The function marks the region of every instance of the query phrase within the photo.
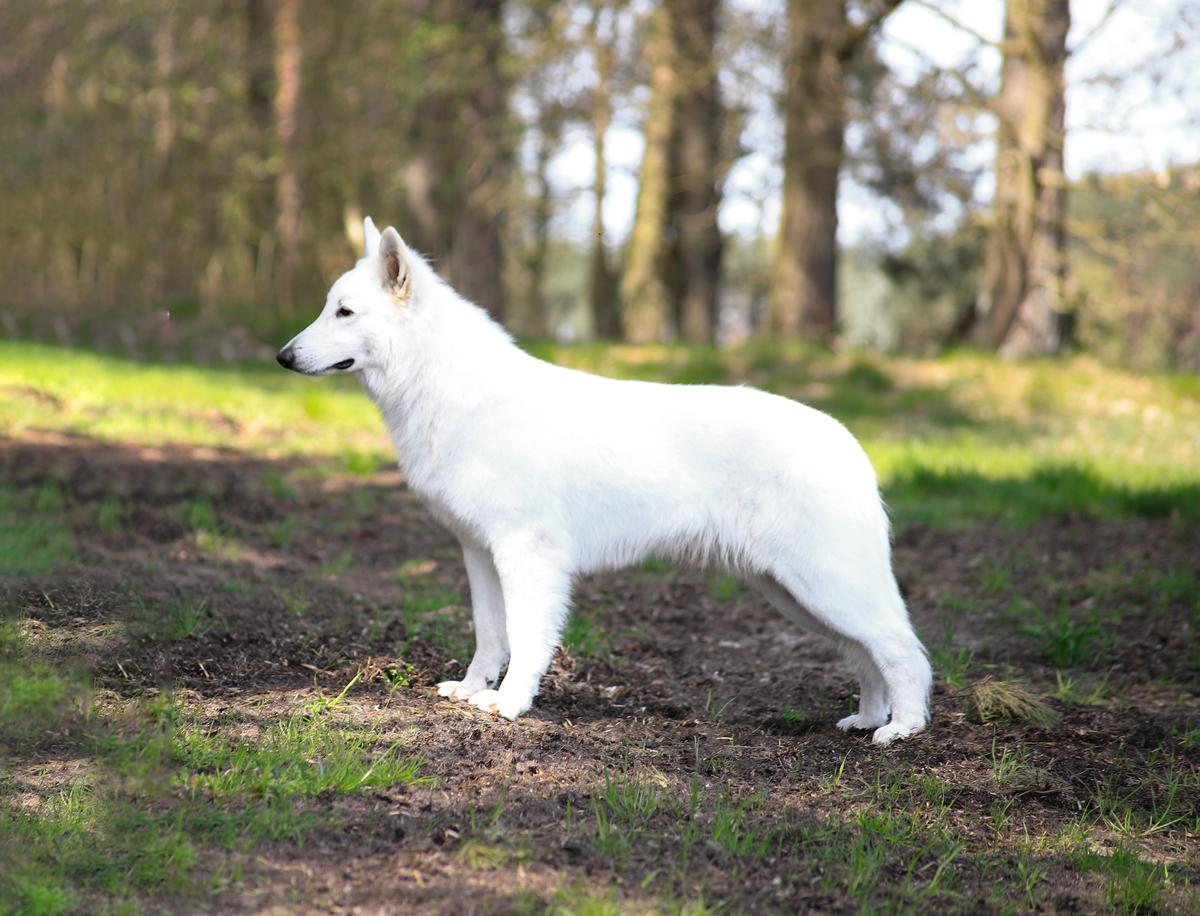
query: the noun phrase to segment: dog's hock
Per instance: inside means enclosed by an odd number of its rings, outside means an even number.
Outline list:
[[[385,287],[397,299],[407,298],[409,292],[410,274],[402,240],[394,228],[389,226],[381,235],[378,248],[382,281]]]

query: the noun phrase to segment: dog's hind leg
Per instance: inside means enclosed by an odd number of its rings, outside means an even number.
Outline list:
[[[847,651],[862,680],[862,705],[858,714],[838,723],[843,728],[876,728],[872,741],[885,745],[923,730],[928,721],[928,699],[933,676],[924,651],[912,628],[890,569],[858,570],[854,576],[828,568],[821,570],[810,569],[804,578],[788,570],[777,570],[772,577],[796,606],[802,608],[812,627],[833,637]],[[889,705],[892,719],[884,723]]]
[[[823,623],[800,604],[789,591],[769,576],[751,577],[752,582],[765,597],[788,618],[811,630],[839,642],[847,661],[859,676],[860,686],[859,713],[841,719],[836,725],[843,730],[877,728],[887,722],[889,709],[884,679],[866,652]]]
[[[438,684],[438,696],[465,700],[495,683],[503,666],[508,658],[508,639],[505,626],[505,605],[499,578],[489,553],[476,545],[463,542],[463,554],[470,588],[476,643],[474,655],[461,681],[445,681]]]
[[[860,684],[859,710],[856,714],[845,717],[837,722],[837,727],[844,731],[855,729],[875,729],[886,724],[889,717],[889,707],[885,680],[870,655],[854,646],[848,646],[844,648],[844,654],[851,667],[858,673]]]
[[[507,670],[498,690],[483,690],[470,697],[471,704],[513,720],[528,710],[537,693],[540,681],[553,659],[566,619],[571,580],[569,568],[565,562],[555,562],[561,554],[553,546],[537,538],[510,538],[497,548],[493,556],[503,592],[510,657]]]

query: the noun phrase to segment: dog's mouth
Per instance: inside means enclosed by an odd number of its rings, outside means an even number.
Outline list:
[[[325,371],[343,371],[352,367],[355,362],[355,358],[348,358],[328,366]]]

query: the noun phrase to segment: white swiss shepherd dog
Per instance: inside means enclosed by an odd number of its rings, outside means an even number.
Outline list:
[[[333,284],[320,316],[279,352],[279,363],[308,376],[352,371],[382,413],[410,487],[461,542],[473,605],[476,651],[461,680],[439,683],[437,692],[513,720],[528,711],[561,639],[574,577],[638,563],[653,554],[691,563],[722,565],[755,585],[785,616],[835,640],[861,680],[860,711],[837,722],[840,729],[874,729],[873,740],[882,746],[920,731],[927,725],[931,672],[923,647],[914,632],[892,571],[889,526],[872,466],[858,443],[838,421],[805,405],[745,387],[671,385],[612,380],[552,365],[524,353],[484,311],[461,297],[390,228],[381,233],[366,219],[364,257]]]

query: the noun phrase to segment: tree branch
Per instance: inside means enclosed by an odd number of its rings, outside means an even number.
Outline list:
[[[1126,0],[1111,0],[1101,17],[1093,27],[1079,40],[1070,47],[1068,54],[1073,55],[1084,47],[1106,26],[1113,15],[1123,4]]]
[[[913,4],[929,11],[956,29],[973,38],[983,45],[1004,51],[1004,43],[989,38],[939,7],[938,5],[928,0],[910,0]]]
[[[855,54],[864,41],[896,10],[903,0],[884,0],[877,10],[862,23],[849,29],[846,34],[838,51],[838,56],[843,59],[847,58]]]

